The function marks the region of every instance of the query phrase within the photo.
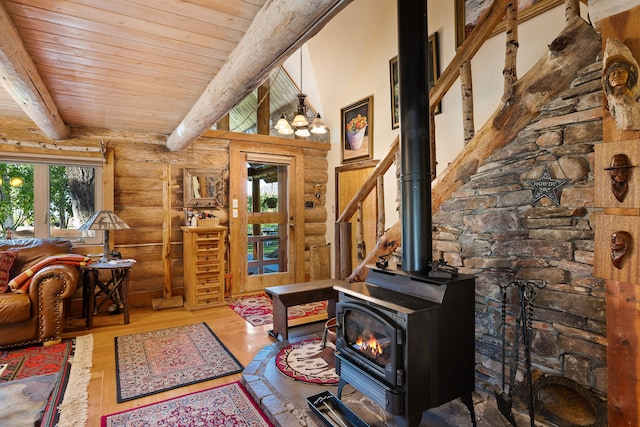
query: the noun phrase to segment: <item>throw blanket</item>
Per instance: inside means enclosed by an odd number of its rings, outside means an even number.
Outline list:
[[[90,258],[76,254],[60,254],[58,255],[50,256],[42,260],[28,269],[24,271],[9,281],[8,285],[14,293],[27,293],[33,276],[40,270],[48,265],[57,264],[66,264],[78,267],[81,267],[87,265],[91,262]]]

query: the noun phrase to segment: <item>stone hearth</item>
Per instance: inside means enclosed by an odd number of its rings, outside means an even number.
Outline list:
[[[242,382],[255,401],[276,426],[287,427],[309,427],[324,426],[323,422],[308,407],[306,398],[326,391],[337,394],[337,386],[323,386],[295,381],[279,372],[275,364],[275,359],[280,349],[293,342],[312,337],[321,337],[321,331],[311,331],[307,328],[295,328],[290,334],[290,342],[277,342],[262,349],[242,373]],[[396,425],[392,417],[364,396],[347,385],[344,390],[342,401],[359,416],[372,427],[395,427]],[[420,427],[459,427],[471,425],[469,412],[462,402],[458,400],[424,412]],[[495,399],[492,395],[479,391],[473,396],[478,427],[500,427],[509,425],[499,413]],[[529,425],[528,413],[513,409],[518,425]],[[537,427],[552,427],[555,425],[536,420]]]

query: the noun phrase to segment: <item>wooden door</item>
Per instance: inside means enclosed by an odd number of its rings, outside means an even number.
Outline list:
[[[356,193],[358,192],[377,164],[377,160],[373,160],[350,165],[341,166],[336,168],[336,220]],[[363,218],[362,225],[364,237],[364,243],[365,247],[362,249],[365,255],[375,247],[377,237],[376,233],[377,215],[377,196],[375,191],[372,191],[362,204]],[[352,243],[351,258],[351,264],[354,269],[358,265],[357,254],[358,249],[356,245],[357,240],[356,236],[357,226],[357,212],[350,220],[352,233],[351,238]]]
[[[230,150],[230,270],[232,274],[232,293],[237,294],[258,291],[267,287],[304,281],[304,160],[302,152],[298,149],[268,145],[258,147],[254,144],[233,141]],[[261,191],[260,186],[269,181],[273,185],[269,191]],[[267,198],[273,197],[275,201],[272,208]],[[271,177],[265,181],[267,175]]]

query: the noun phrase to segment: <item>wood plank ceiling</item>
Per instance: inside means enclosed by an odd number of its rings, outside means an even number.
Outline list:
[[[296,49],[313,35],[350,0],[147,0],[0,0],[0,73],[4,89],[0,89],[0,117],[30,117],[48,136],[53,136],[40,121],[55,121],[56,109],[64,126],[83,126],[169,135],[172,149],[182,149],[223,116],[248,93],[254,89]],[[47,105],[47,91],[54,105]]]

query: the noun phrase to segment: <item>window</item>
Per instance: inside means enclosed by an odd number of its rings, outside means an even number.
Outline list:
[[[0,164],[0,238],[36,238],[59,237],[86,244],[100,244],[102,236],[93,231],[83,231],[77,230],[95,211],[102,208],[102,168],[100,159],[57,158],[23,157],[8,158],[3,154],[4,159]]]

